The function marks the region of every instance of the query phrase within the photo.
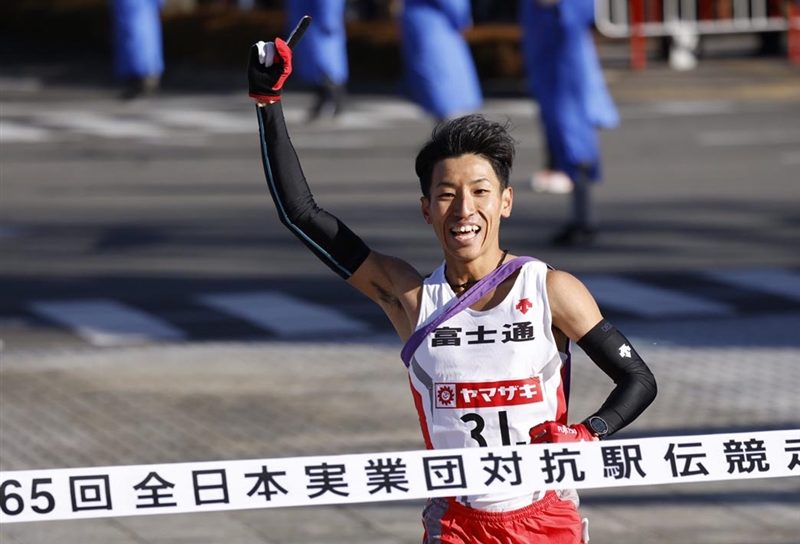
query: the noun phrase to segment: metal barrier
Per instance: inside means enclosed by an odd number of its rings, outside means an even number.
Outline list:
[[[692,49],[699,35],[746,33],[755,33],[771,31],[788,31],[788,55],[792,62],[800,64],[800,6],[796,0],[789,0],[785,3],[781,0],[595,0],[595,21],[599,33],[611,38],[626,38],[630,40],[631,53],[631,64],[634,69],[646,68],[646,38],[651,37],[671,36],[678,47],[686,52]]]

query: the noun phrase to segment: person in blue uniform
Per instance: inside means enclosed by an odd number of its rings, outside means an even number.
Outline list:
[[[302,80],[314,86],[315,92],[315,100],[309,113],[309,120],[335,117],[342,111],[349,71],[346,42],[345,14],[346,0],[288,0],[286,4],[287,23],[291,25],[305,15],[310,15],[314,23],[309,27],[302,40],[298,43],[296,52],[304,61],[294,66],[294,73]]]
[[[402,41],[406,85],[411,98],[433,117],[438,120],[450,118],[479,109],[484,101],[471,52],[462,32],[471,25],[470,1],[466,0],[405,0],[401,19]]]
[[[572,182],[572,218],[551,240],[556,245],[577,245],[594,241],[596,226],[592,216],[590,193],[591,187],[601,179],[601,161],[597,128],[614,128],[619,122],[618,113],[606,86],[591,34],[591,26],[594,20],[593,0],[520,0],[520,18],[523,31],[523,52],[530,95],[538,102],[549,157],[547,169],[564,173]]]
[[[162,34],[160,15],[163,0],[113,0],[112,5],[113,49],[113,60],[115,75],[125,83],[123,98],[134,98],[141,95],[151,93],[158,89],[164,69]]]

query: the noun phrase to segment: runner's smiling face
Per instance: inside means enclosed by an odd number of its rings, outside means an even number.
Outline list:
[[[472,261],[489,251],[499,249],[499,230],[501,218],[509,217],[512,207],[513,193],[511,188],[503,188],[490,162],[483,157],[473,154],[466,154],[441,160],[434,165],[431,178],[430,197],[422,197],[422,214],[427,223],[431,224],[446,255],[467,261]]]

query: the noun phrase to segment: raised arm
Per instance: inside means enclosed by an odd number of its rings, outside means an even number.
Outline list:
[[[572,275],[562,271],[549,271],[547,281],[547,291],[554,325],[582,348],[594,363],[613,380],[616,386],[599,409],[580,424],[562,430],[552,423],[540,425],[530,430],[533,441],[567,441],[571,439],[590,439],[609,436],[631,423],[653,402],[657,393],[655,378],[630,341],[610,323],[603,318],[594,299],[584,285]]]
[[[261,152],[266,181],[281,222],[321,260],[336,273],[381,306],[387,314],[401,337],[405,337],[413,327],[417,309],[415,288],[421,281],[419,274],[405,262],[373,252],[358,236],[336,217],[317,205],[310,190],[287,130],[280,99],[283,84],[291,72],[292,50],[278,37],[274,43],[259,42],[251,48],[248,70],[250,96],[256,99]]]
[[[262,158],[266,181],[282,223],[310,249],[324,263],[344,279],[348,279],[359,268],[371,251],[362,240],[337,218],[317,205],[309,188],[286,129],[280,102],[257,106]]]
[[[257,114],[259,126],[261,154],[266,181],[282,223],[296,236],[321,260],[344,279],[349,279],[371,252],[364,242],[338,219],[317,205],[309,188],[296,153],[288,134],[280,100],[280,94],[283,83],[291,72],[291,50],[279,37],[273,45],[260,42],[252,47],[249,68],[250,95],[257,100]],[[267,66],[261,61],[268,60],[271,45],[274,49],[271,65]]]

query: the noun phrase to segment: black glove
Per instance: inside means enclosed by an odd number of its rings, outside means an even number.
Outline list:
[[[288,44],[280,38],[275,38],[274,44],[260,42],[251,46],[248,69],[249,96],[260,102],[273,103],[279,101],[282,87],[292,70],[292,52]],[[259,57],[262,51],[266,53],[264,60]]]

